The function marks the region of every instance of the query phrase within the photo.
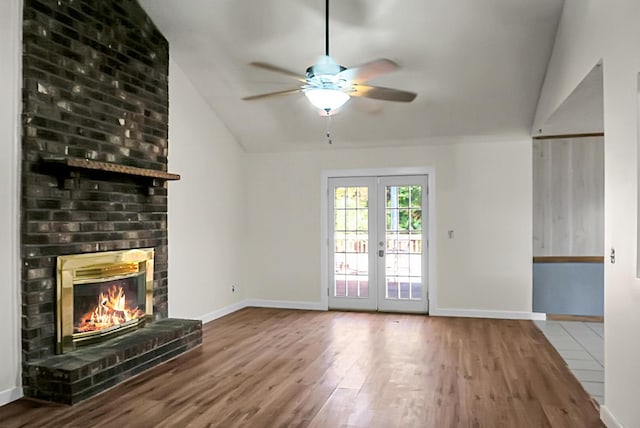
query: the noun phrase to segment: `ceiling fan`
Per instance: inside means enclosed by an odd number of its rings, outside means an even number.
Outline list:
[[[325,55],[320,58],[317,63],[307,68],[304,76],[292,71],[264,62],[253,62],[249,65],[288,76],[297,80],[301,83],[298,87],[275,92],[244,97],[243,100],[253,100],[298,93],[302,92],[321,113],[328,116],[334,114],[352,97],[363,97],[385,101],[412,102],[418,94],[412,92],[363,84],[369,80],[392,71],[400,67],[390,59],[377,59],[355,67],[347,68],[339,64],[329,56],[329,0],[325,1]]]

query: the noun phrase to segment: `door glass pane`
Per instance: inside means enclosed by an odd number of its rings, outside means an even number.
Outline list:
[[[336,187],[334,191],[334,242],[335,246],[334,251],[335,271],[333,289],[335,297],[366,298],[370,295],[368,285],[369,271],[368,248],[369,243],[368,230],[368,187]]]
[[[422,225],[422,212],[421,208],[422,194],[422,186],[418,185],[411,186],[386,186],[385,220],[386,230],[385,295],[387,299],[414,300],[420,300],[422,296],[422,237],[421,233]]]

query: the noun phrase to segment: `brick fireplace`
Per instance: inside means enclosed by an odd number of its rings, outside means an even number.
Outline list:
[[[23,390],[26,396],[68,403],[74,403],[110,387],[132,375],[201,344],[201,325],[199,321],[168,319],[167,181],[180,178],[168,172],[168,43],[135,0],[25,0],[23,25],[22,204],[21,258]],[[149,248],[154,252],[150,310],[145,315],[152,322],[132,332],[61,355],[57,355],[59,314],[56,268],[60,256],[132,250]]]

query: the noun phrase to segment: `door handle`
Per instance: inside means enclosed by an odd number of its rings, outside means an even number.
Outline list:
[[[380,257],[384,257],[384,255],[385,251],[382,249],[381,248],[378,252],[378,256]]]

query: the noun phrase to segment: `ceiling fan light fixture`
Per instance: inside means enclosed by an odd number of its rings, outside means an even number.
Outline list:
[[[334,89],[316,88],[309,89],[304,92],[305,95],[311,103],[313,105],[317,108],[328,113],[332,110],[338,109],[346,103],[351,98],[348,94],[342,91]]]
[[[382,58],[362,64],[356,67],[346,68],[335,61],[329,54],[329,0],[325,0],[325,53],[314,65],[307,67],[305,76],[271,64],[260,62],[252,62],[251,65],[294,78],[302,84],[297,87],[243,98],[245,100],[253,100],[303,92],[314,107],[327,116],[337,113],[342,106],[353,96],[387,101],[412,102],[418,94],[412,92],[363,84],[369,80],[397,69],[398,65],[394,61]]]

